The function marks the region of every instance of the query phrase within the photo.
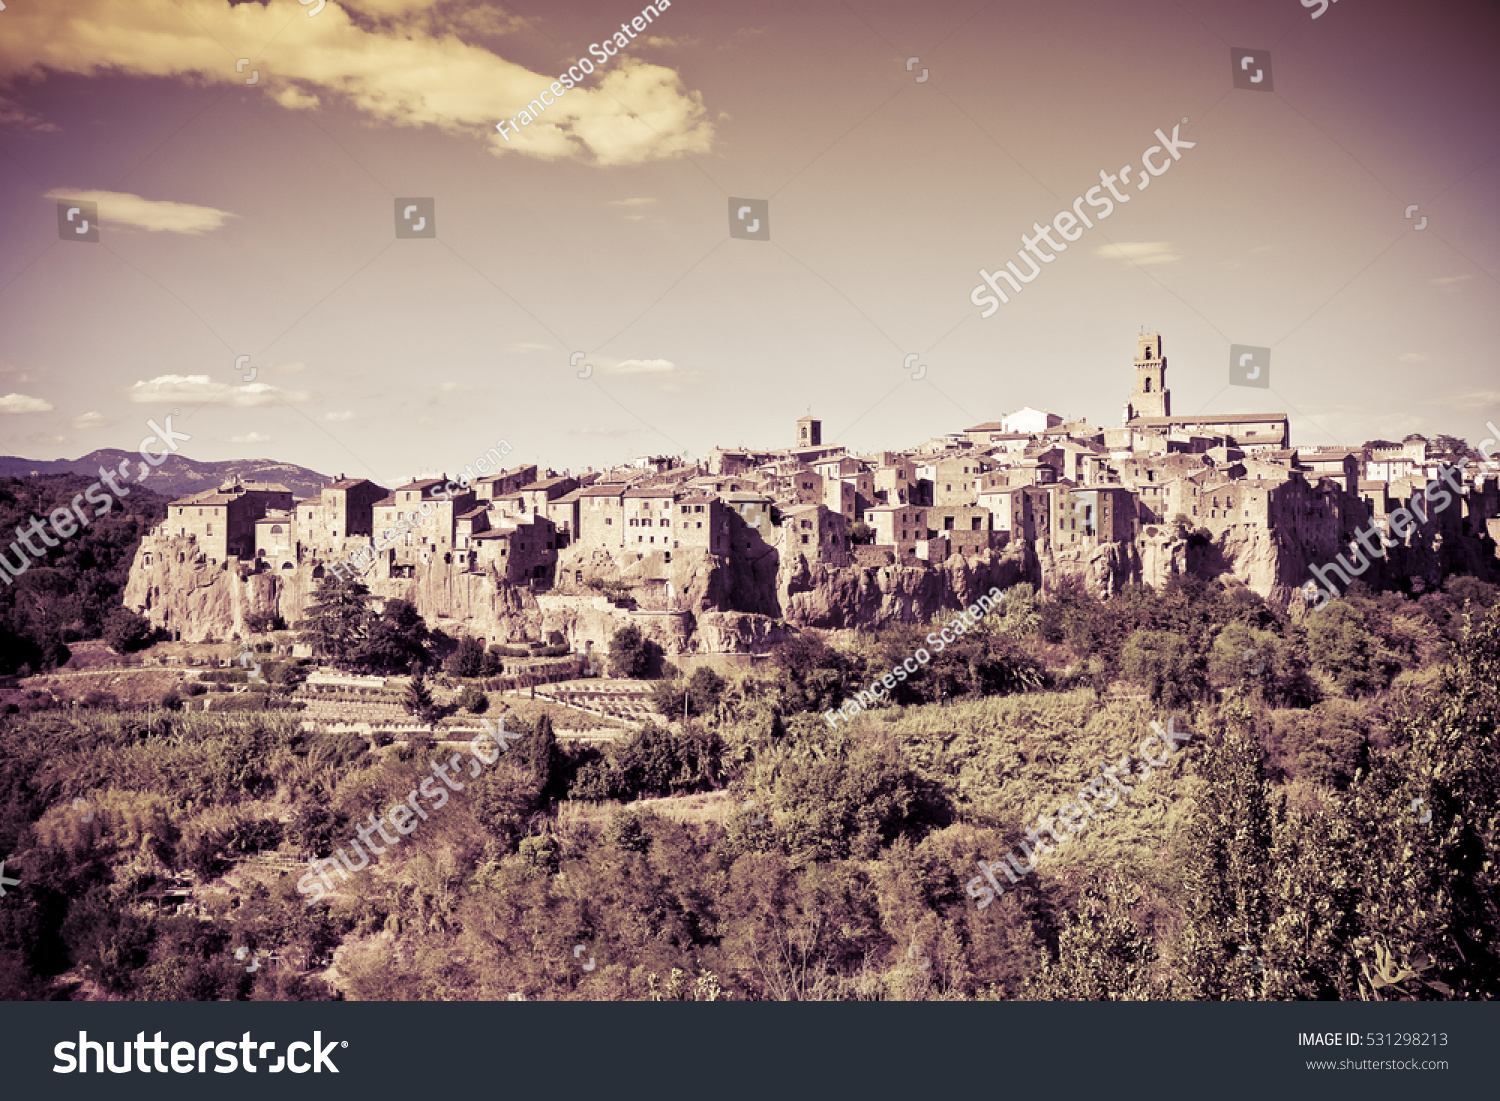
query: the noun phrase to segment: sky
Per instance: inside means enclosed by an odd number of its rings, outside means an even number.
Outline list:
[[[1477,443],[1499,416],[1500,158],[1500,7],[1482,2],[1243,0],[1017,3],[1006,0],[675,0],[634,33],[645,0],[488,4],[459,0],[8,0],[0,16],[0,452],[47,460],[137,444],[169,413],[191,459],[270,458],[389,484],[465,466],[503,438],[517,460],[577,471],[644,455],[793,445],[798,416],[821,416],[824,440],[867,451],[904,447],[1030,406],[1113,427],[1132,386],[1137,332],[1161,332],[1174,413],[1288,412],[1296,446],[1451,433]],[[1129,163],[1128,197],[987,318],[970,295],[1031,233]],[[1269,347],[1269,389],[1230,385],[1230,347]],[[583,57],[595,67],[531,122],[511,124],[533,98]],[[1139,191],[1141,154],[1180,126],[1177,160]],[[97,239],[64,239],[58,204],[96,203]],[[731,236],[733,199],[767,202],[763,240]],[[1244,50],[1270,56],[1269,90],[1232,82]],[[431,199],[435,236],[396,237],[401,211]]]

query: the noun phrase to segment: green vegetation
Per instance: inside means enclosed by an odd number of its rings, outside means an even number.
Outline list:
[[[267,853],[300,860],[347,845],[357,826],[431,777],[432,744],[420,739],[376,752],[354,737],[302,734],[294,716],[275,712],[111,714],[107,697],[71,712],[38,709],[7,716],[0,766],[0,847],[26,886],[0,908],[0,998],[56,997],[70,968],[110,997],[226,998],[573,999],[1492,999],[1500,996],[1500,613],[1493,588],[1465,580],[1415,599],[1356,590],[1307,619],[1292,619],[1243,589],[1186,581],[1097,601],[1071,586],[1044,600],[1020,585],[972,632],[935,654],[884,703],[833,729],[823,717],[923,646],[930,627],[891,627],[834,647],[807,634],[778,648],[773,662],[724,678],[705,669],[661,682],[667,717],[603,742],[558,741],[551,724],[570,713],[519,699],[505,723],[523,736],[376,863],[309,908],[294,885],[306,866],[277,871]],[[1194,736],[1131,793],[982,910],[967,890],[979,859],[996,860],[1108,762],[1130,754],[1171,712]],[[170,875],[192,873],[203,914],[174,914],[149,904]],[[250,976],[225,962],[244,943],[281,959]],[[622,630],[610,658],[632,666],[648,648]],[[584,973],[572,952],[582,942],[600,963]],[[337,991],[318,977],[337,951]],[[315,631],[340,637],[339,611]],[[369,634],[346,637],[350,662]]]
[[[355,578],[342,579],[330,574],[324,577],[308,606],[306,618],[298,625],[302,642],[309,644],[319,657],[342,669],[389,673],[403,671],[415,663],[425,666],[433,662],[428,648],[434,639],[414,605],[402,599],[387,599],[379,615],[372,610],[369,589]]]
[[[113,647],[117,639],[132,649],[137,638],[122,616],[121,598],[141,536],[165,516],[165,499],[137,484],[125,498],[114,498],[111,511],[95,518],[93,505],[83,506],[91,522],[68,540],[52,540],[59,545],[47,549],[33,534],[33,544],[47,553],[39,560],[20,550],[30,565],[8,584],[0,585],[0,674],[30,673],[53,669],[69,660],[68,642],[105,637],[106,624],[114,623]],[[36,517],[45,517],[58,507],[66,507],[91,484],[91,479],[67,473],[22,479],[0,477],[0,532],[13,533]]]

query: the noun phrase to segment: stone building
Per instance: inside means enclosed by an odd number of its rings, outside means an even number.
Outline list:
[[[170,534],[194,540],[200,552],[210,561],[227,561],[229,557],[253,558],[256,550],[256,524],[270,510],[290,510],[293,502],[292,493],[282,485],[271,483],[240,482],[233,478],[218,487],[170,502],[163,526]]]

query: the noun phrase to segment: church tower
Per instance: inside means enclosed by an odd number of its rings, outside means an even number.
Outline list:
[[[1134,364],[1135,372],[1134,389],[1125,407],[1124,420],[1126,424],[1136,417],[1170,417],[1170,393],[1165,384],[1166,359],[1162,350],[1160,335],[1156,333],[1143,333],[1138,336],[1138,349]]]
[[[821,420],[809,415],[798,419],[797,423],[798,447],[815,447],[821,445]]]

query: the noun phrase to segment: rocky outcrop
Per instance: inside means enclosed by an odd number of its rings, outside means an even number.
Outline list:
[[[1178,575],[1231,576],[1274,603],[1293,606],[1312,566],[1328,563],[1344,546],[1302,547],[1282,532],[1238,526],[1216,536],[1149,526],[1135,542],[1071,547],[1012,542],[1003,550],[949,559],[939,565],[829,565],[795,553],[781,559],[775,547],[731,561],[699,550],[659,551],[625,562],[604,551],[573,548],[560,554],[553,589],[540,591],[503,581],[498,575],[456,571],[437,559],[419,564],[411,577],[364,578],[375,597],[411,600],[431,626],[455,636],[468,634],[492,642],[564,640],[576,650],[605,649],[617,629],[631,622],[668,654],[761,652],[800,629],[847,630],[926,621],[970,604],[989,589],[1028,581],[1047,592],[1073,576],[1104,597],[1133,582],[1161,587]],[[124,602],[188,641],[248,635],[245,618],[257,613],[297,623],[323,575],[323,565],[306,563],[295,569],[254,572],[244,565],[206,562],[191,539],[150,534],[142,541],[126,589]],[[1377,587],[1419,577],[1430,586],[1455,570],[1485,574],[1487,541],[1433,535],[1376,559],[1361,579]]]

